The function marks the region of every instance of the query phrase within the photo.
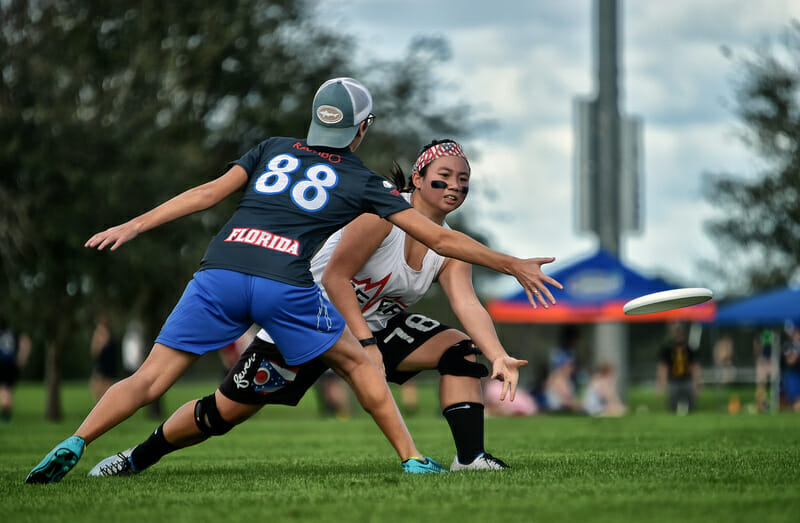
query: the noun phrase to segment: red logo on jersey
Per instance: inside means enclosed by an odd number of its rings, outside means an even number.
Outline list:
[[[321,152],[304,145],[298,141],[293,146],[293,148],[304,151],[314,153],[318,155],[325,160],[329,161],[332,163],[341,163],[341,156],[337,154],[333,153]]]
[[[390,273],[374,283],[368,278],[364,280],[356,280],[354,277],[351,281],[357,296],[358,300],[362,307],[362,313],[365,312],[383,298],[390,298],[400,303],[395,297],[381,296],[381,293],[391,277],[392,273]],[[402,307],[406,306],[401,303]]]
[[[229,242],[243,243],[261,247],[296,256],[298,256],[299,246],[298,241],[293,239],[287,238],[254,228],[233,228],[230,234],[224,241]]]

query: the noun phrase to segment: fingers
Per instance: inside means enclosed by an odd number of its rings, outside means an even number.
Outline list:
[[[559,289],[563,290],[563,285],[559,282],[553,278],[548,276],[544,275],[544,281],[550,285]]]
[[[517,384],[518,383],[514,382],[510,384],[509,385],[509,393],[510,391],[509,401],[512,402],[514,401],[516,392]]]
[[[99,242],[100,244],[101,238],[100,233],[93,235],[89,240],[88,239],[84,245],[84,246],[88,248],[93,248],[98,245]]]
[[[112,239],[108,229],[100,233],[93,235],[84,245],[85,247],[90,248],[97,248],[98,250],[102,250],[112,242]],[[119,242],[118,238],[115,243]]]
[[[551,303],[555,305],[556,301],[546,286],[540,285],[531,290],[525,289],[528,297],[534,308],[537,308],[536,301],[537,301],[547,309]]]
[[[524,288],[527,298],[529,302],[535,310],[537,307],[536,300],[532,291],[530,291],[527,287],[525,288]]]
[[[542,285],[535,290],[533,290],[533,295],[546,307],[544,308],[549,308],[549,304],[555,305],[556,301],[547,287]]]

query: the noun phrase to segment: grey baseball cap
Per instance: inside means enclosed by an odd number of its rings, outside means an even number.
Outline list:
[[[318,89],[313,102],[313,112],[307,138],[308,146],[323,146],[335,148],[343,148],[350,144],[357,133],[360,123],[368,117],[372,110],[372,98],[368,90],[358,81],[348,77],[339,77],[327,81]]]

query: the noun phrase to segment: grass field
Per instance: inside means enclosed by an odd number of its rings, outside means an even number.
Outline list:
[[[296,408],[270,407],[226,436],[171,455],[137,477],[91,479],[85,475],[98,460],[141,441],[158,424],[141,412],[88,447],[79,465],[57,485],[24,485],[25,475],[56,442],[71,434],[92,404],[85,383],[64,385],[65,421],[56,425],[42,420],[44,393],[40,386],[25,383],[17,388],[17,411],[11,424],[0,426],[0,523],[35,521],[220,521],[458,521],[505,522],[528,521],[682,521],[767,522],[800,520],[800,416],[791,414],[731,415],[718,408],[719,397],[707,390],[701,412],[682,418],[663,412],[660,401],[647,391],[631,391],[632,414],[616,419],[557,416],[486,420],[487,449],[514,466],[508,471],[416,476],[403,474],[393,451],[369,418],[362,414],[350,420],[320,419],[312,394]],[[421,410],[406,420],[420,450],[449,466],[455,452],[445,420],[436,414],[434,390],[423,386]],[[170,411],[186,400],[212,391],[214,383],[180,383],[166,395],[166,408]]]

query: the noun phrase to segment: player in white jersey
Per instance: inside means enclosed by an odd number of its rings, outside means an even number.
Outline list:
[[[471,280],[471,264],[439,255],[389,222],[372,215],[363,215],[333,235],[312,260],[311,270],[316,282],[323,284],[328,297],[340,312],[376,366],[384,372],[388,381],[401,384],[423,370],[436,369],[440,374],[440,403],[453,435],[457,453],[450,470],[504,469],[509,465],[485,452],[483,404],[479,379],[489,374],[487,367],[475,361],[480,352],[492,363],[492,377],[503,380],[502,398],[514,399],[520,367],[528,363],[509,356],[499,342],[492,321],[475,294]],[[267,332],[262,330],[234,367],[216,393],[217,401],[227,403],[226,411],[234,415],[224,421],[233,426],[249,417],[266,404],[296,405],[310,386],[328,369],[319,359],[298,365],[288,364]],[[460,145],[450,140],[432,142],[421,152],[404,195],[418,212],[443,226],[446,215],[462,205],[469,188],[470,167]],[[200,442],[212,435],[195,418],[195,400],[183,406],[142,444],[101,461],[89,474],[93,476],[129,474],[142,471],[173,450]],[[435,279],[441,283],[454,311],[470,336],[423,315],[410,313],[406,309],[423,297]],[[406,180],[398,166],[394,168],[395,183],[402,188]]]

